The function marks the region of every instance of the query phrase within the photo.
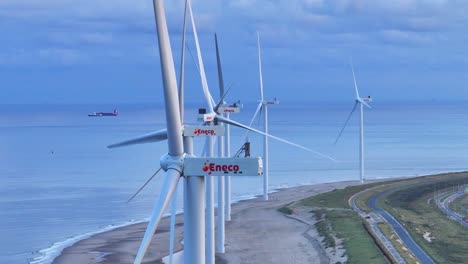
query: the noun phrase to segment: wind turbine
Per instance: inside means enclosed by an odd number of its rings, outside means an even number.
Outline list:
[[[263,86],[262,65],[261,57],[261,53],[260,40],[259,33],[257,32],[258,59],[259,72],[260,88],[260,101],[257,108],[255,113],[249,125],[252,126],[252,124],[258,114],[263,111],[264,115],[264,133],[268,135],[268,105],[277,104],[280,102],[276,98],[273,100],[264,100]],[[269,173],[269,168],[268,137],[264,135],[264,146],[263,150],[264,168],[263,187],[264,195],[263,193],[264,200],[268,200],[268,195]]]
[[[184,118],[184,98],[185,60],[185,53],[186,43],[185,39],[186,35],[186,24],[187,4],[187,0],[185,2],[183,22],[182,39],[181,55],[181,59],[179,77],[179,103],[180,119],[183,126]],[[173,258],[175,238],[175,226],[177,207],[177,188],[172,199],[171,211],[170,228],[169,256],[169,263],[172,264],[173,262]],[[145,183],[127,202],[129,202],[135,198],[146,186],[163,168],[159,168]]]
[[[355,91],[356,94],[355,103],[352,110],[348,116],[343,127],[342,128],[336,140],[335,139],[335,144],[337,144],[353,113],[356,109],[359,104],[360,111],[360,146],[359,150],[360,156],[360,181],[362,185],[365,181],[364,166],[364,105],[368,108],[372,108],[368,103],[372,102],[372,98],[369,96],[366,98],[361,98],[359,94],[358,87],[356,79],[353,64],[350,60],[350,64],[353,76]]]
[[[156,142],[164,140],[168,140],[168,154],[163,156],[160,161],[161,167],[166,173],[165,179],[159,198],[154,207],[152,215],[134,262],[136,264],[141,263],[163,214],[167,208],[177,187],[179,181],[184,172],[184,163],[187,155],[193,155],[193,137],[182,137],[183,133],[179,99],[174,64],[165,15],[163,0],[153,0],[156,26],[158,38],[163,84],[167,128],[144,135],[140,137],[109,146],[111,148],[144,143]],[[185,263],[192,263],[201,264],[205,263],[204,218],[203,214],[204,206],[204,177],[186,177],[184,192],[184,201],[185,209],[184,218],[185,248],[184,255]]]

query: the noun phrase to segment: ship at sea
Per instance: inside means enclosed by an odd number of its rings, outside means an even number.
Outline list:
[[[113,112],[94,112],[87,115],[90,117],[94,117],[111,116],[117,116],[118,114],[117,110],[115,108]]]

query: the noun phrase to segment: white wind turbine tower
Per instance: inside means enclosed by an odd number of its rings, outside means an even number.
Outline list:
[[[217,218],[217,244],[216,248],[217,253],[225,253],[225,197],[225,178],[229,176],[218,176],[218,195]],[[220,104],[224,106],[224,95],[225,97],[224,82],[221,66],[221,61],[219,51],[217,35],[215,32],[215,42],[217,63],[218,73],[218,77],[220,93]],[[224,141],[224,137],[219,135],[218,140],[218,157],[221,158],[225,156]]]
[[[365,182],[364,163],[364,111],[363,107],[372,108],[368,103],[372,102],[372,98],[369,96],[366,98],[361,98],[359,94],[358,87],[356,80],[354,69],[352,61],[350,63],[353,76],[355,91],[356,94],[355,103],[352,110],[348,116],[343,127],[342,128],[336,140],[335,139],[335,144],[337,143],[348,123],[353,113],[356,109],[359,104],[360,111],[360,146],[359,150],[360,156],[360,180],[361,184]]]
[[[217,221],[217,253],[225,253],[225,221],[230,221],[231,192],[230,185],[230,175],[218,177],[218,198]],[[215,45],[217,62],[218,76],[218,80],[220,92],[220,100],[218,104],[214,109],[216,113],[229,119],[230,114],[240,113],[241,109],[240,101],[230,104],[226,103],[224,99],[230,89],[230,87],[225,91],[223,74],[222,70],[221,59],[219,50],[217,34],[215,32]],[[225,136],[218,136],[218,157],[230,157],[230,129],[229,124],[226,124],[225,129]]]
[[[268,105],[273,104],[277,104],[280,102],[276,98],[273,100],[265,100],[264,95],[262,69],[261,51],[259,34],[257,31],[258,62],[259,70],[259,77],[260,85],[259,83],[260,91],[260,101],[255,113],[249,125],[252,126],[252,124],[258,114],[263,111],[264,115],[264,130],[265,134],[268,134]],[[268,195],[269,173],[269,160],[268,137],[264,135],[263,161],[264,159],[264,171],[263,182],[264,200],[268,200]]]

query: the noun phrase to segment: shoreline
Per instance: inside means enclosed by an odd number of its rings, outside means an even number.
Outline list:
[[[90,239],[95,236],[103,233],[115,231],[114,230],[144,223],[148,223],[146,219],[144,220],[135,220],[137,221],[130,220],[124,223],[110,224],[106,227],[93,231],[73,236],[61,241],[55,242],[44,248],[33,253],[32,256],[26,259],[27,263],[34,264],[45,264],[56,263],[56,259],[60,257],[65,250],[84,240]],[[401,178],[408,178],[449,173],[463,172],[465,170],[445,172],[436,171],[419,174],[413,174],[402,176],[379,177],[368,179],[368,182],[375,181],[382,181]],[[298,184],[285,187],[279,186],[275,189],[271,189],[270,195],[287,189],[296,188],[306,186],[313,186],[325,184],[335,184],[343,182],[353,182],[353,180],[342,180],[342,181],[323,183],[315,183],[303,185]],[[232,206],[233,206],[244,201],[259,199],[263,194],[259,194],[257,195],[251,195],[242,197],[237,200],[233,200]],[[168,217],[166,215],[163,219]]]
[[[116,229],[123,228],[144,223],[148,223],[149,216],[145,220],[131,220],[121,223],[114,224],[110,224],[105,227],[99,229],[95,231],[92,231],[69,237],[63,240],[53,243],[47,247],[34,252],[32,256],[26,260],[28,264],[48,264],[55,263],[55,260],[62,254],[65,249],[72,247],[76,244],[83,240],[89,239],[97,235],[109,232],[115,231]],[[232,200],[232,206],[243,201],[248,201],[254,199],[261,198],[263,194],[259,194],[255,195],[245,195],[235,200]],[[302,185],[301,184],[285,187],[279,187],[270,190],[270,195],[276,192],[286,189],[312,185],[322,184],[324,183],[315,183]],[[168,218],[171,214],[166,213],[163,219]],[[183,210],[177,211],[177,215],[183,214]]]
[[[73,236],[68,237],[67,239],[52,243],[51,245],[45,248],[44,248],[32,253],[36,256],[31,257],[26,260],[28,264],[48,264],[55,263],[55,260],[62,254],[64,250],[73,246],[83,240],[89,239],[97,235],[109,232],[115,231],[116,229],[128,227],[144,223],[148,223],[149,216],[144,220],[130,220],[123,223],[115,224],[110,224],[105,227],[99,229],[95,231],[92,231]],[[232,206],[240,202],[260,198],[262,194],[256,195],[246,195],[241,198],[232,201]],[[280,187],[271,190],[269,194],[271,194],[285,189],[298,187],[303,186],[321,184],[316,182],[316,184],[298,185],[287,187]],[[170,214],[166,213],[163,217],[163,219],[169,218]],[[183,215],[183,210],[179,210],[176,215]]]
[[[247,259],[253,263],[260,263],[266,259],[271,263],[280,263],[288,254],[303,255],[302,258],[308,258],[312,255],[324,260],[323,252],[318,252],[317,246],[303,237],[304,229],[304,223],[300,223],[296,220],[288,218],[281,214],[276,209],[285,204],[297,201],[310,196],[359,183],[358,181],[341,181],[330,183],[323,183],[276,189],[270,195],[270,201],[264,201],[261,195],[251,199],[238,201],[232,205],[232,221],[226,223],[226,253],[217,255],[217,263],[237,263],[241,259]],[[109,231],[98,233],[81,240],[66,248],[52,261],[53,264],[104,263],[132,263],[142,237],[146,229],[147,221],[115,228]],[[161,259],[169,254],[169,217],[163,217],[146,256],[144,260],[153,263],[162,263]],[[179,213],[176,218],[176,224],[174,252],[182,250],[183,228],[183,214]],[[292,252],[287,254],[281,253],[287,244],[298,243],[302,245],[301,249],[308,248],[308,251]],[[285,234],[289,237],[285,245],[277,242],[285,239]],[[282,256],[276,256],[279,252]],[[263,234],[259,237],[255,235]],[[275,259],[270,257],[275,255]]]

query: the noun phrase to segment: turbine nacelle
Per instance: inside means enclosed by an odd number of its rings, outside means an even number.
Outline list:
[[[272,100],[262,100],[259,102],[263,105],[268,105],[279,104],[279,100],[276,97]]]
[[[207,110],[204,108],[200,108],[198,111],[198,119],[196,120],[203,122],[210,122],[214,121],[215,117],[216,117],[216,113],[214,112],[208,112],[207,114]]]
[[[250,158],[241,158],[237,157],[229,158],[205,158],[187,157],[184,161],[184,176],[223,176],[227,175],[234,176],[259,176],[263,175],[263,162],[261,157]]]
[[[219,114],[230,113],[228,114],[235,113],[240,113],[243,106],[240,101],[237,101],[236,103],[230,104],[225,103],[218,107],[217,112]]]
[[[356,103],[359,103],[365,106],[370,109],[371,108],[372,108],[368,103],[368,102],[372,102],[372,98],[370,97],[366,97],[368,98],[356,98]]]

